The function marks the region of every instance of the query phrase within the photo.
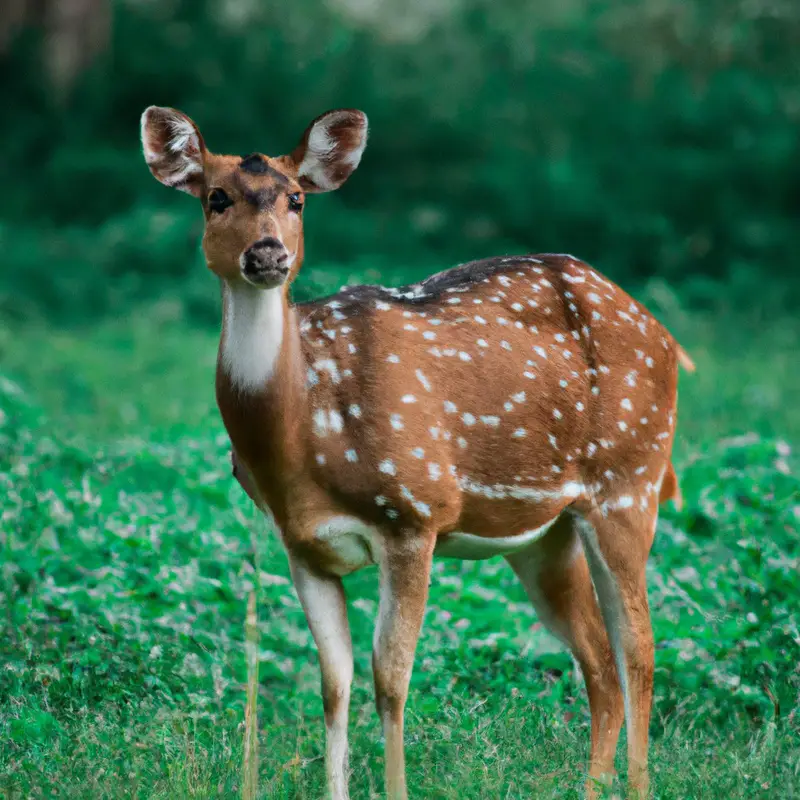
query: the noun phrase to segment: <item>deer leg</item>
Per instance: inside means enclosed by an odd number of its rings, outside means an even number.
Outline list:
[[[645,568],[655,529],[657,507],[643,511],[627,507],[623,509],[613,507],[603,512],[593,507],[577,524],[604,619],[623,692],[628,744],[628,774],[629,796],[641,800],[649,796],[648,759],[648,732],[652,701],[654,664],[654,644],[647,595]]]
[[[235,450],[231,449],[231,463],[233,476],[256,506],[263,511],[266,509],[260,496],[254,479],[252,475],[245,465],[240,460]]]
[[[387,797],[391,800],[407,800],[403,738],[404,724],[404,711],[417,643],[427,600],[434,541],[430,539],[410,538],[398,543],[388,543],[380,564],[380,596],[378,617],[373,642],[373,667],[377,709],[381,719],[385,742],[385,777]]]
[[[596,796],[598,786],[610,784],[613,778],[615,754],[620,730],[624,717],[623,699],[609,642],[594,591],[585,554],[582,549],[573,516],[565,512],[543,538],[522,552],[507,556],[507,560],[521,581],[543,624],[569,647],[579,664],[586,684],[591,716],[591,745],[589,772],[585,796],[590,800]]]
[[[345,800],[349,797],[348,786],[348,746],[347,733],[350,690],[353,673],[353,655],[343,585],[339,578],[320,575],[300,562],[290,559],[292,577],[318,650],[322,677],[322,693],[326,731],[326,767],[328,794],[333,800]]]

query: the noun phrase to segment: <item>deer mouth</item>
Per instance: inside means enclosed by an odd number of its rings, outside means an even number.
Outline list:
[[[246,281],[259,288],[274,288],[285,282],[288,277],[291,265],[294,261],[294,254],[290,255],[281,243],[273,244],[265,244],[257,243],[246,250],[240,257],[240,266],[242,275]]]

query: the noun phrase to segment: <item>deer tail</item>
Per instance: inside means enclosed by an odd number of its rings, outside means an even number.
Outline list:
[[[683,506],[683,499],[678,480],[673,464],[669,461],[659,492],[659,504],[671,499],[676,509],[681,510]]]
[[[683,348],[679,344],[675,343],[676,351],[679,364],[688,372],[692,373],[696,371],[696,367],[694,363]]]

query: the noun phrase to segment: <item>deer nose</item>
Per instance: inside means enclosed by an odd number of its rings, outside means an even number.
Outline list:
[[[242,255],[241,262],[242,272],[247,279],[255,283],[276,285],[280,283],[287,277],[289,270],[289,255],[283,243],[273,237],[267,237],[254,243]]]

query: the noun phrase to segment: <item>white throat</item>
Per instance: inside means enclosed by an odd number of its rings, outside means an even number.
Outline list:
[[[254,391],[262,388],[274,373],[282,342],[284,321],[282,291],[280,287],[272,289],[260,289],[241,282],[233,285],[225,283],[223,293],[225,327],[221,350],[222,365],[234,385],[242,391]]]

